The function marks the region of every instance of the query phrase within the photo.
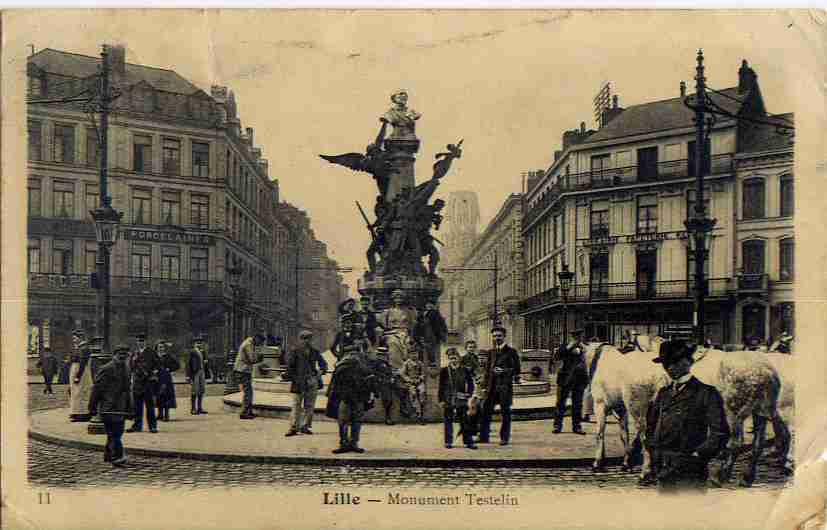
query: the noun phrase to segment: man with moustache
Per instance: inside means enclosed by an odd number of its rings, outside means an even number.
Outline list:
[[[122,442],[125,420],[133,415],[135,410],[132,401],[132,394],[130,388],[130,375],[127,363],[129,348],[125,345],[119,345],[114,348],[112,360],[99,368],[95,377],[89,404],[89,415],[99,414],[107,435],[107,440],[104,453],[104,462],[109,462],[116,467],[121,467],[127,463]]]
[[[480,424],[479,443],[490,443],[490,435],[491,423],[494,407],[499,404],[502,416],[502,423],[500,431],[500,445],[504,446],[509,444],[511,432],[511,428],[513,393],[513,385],[520,382],[520,360],[517,351],[505,343],[506,329],[498,325],[492,329],[494,347],[489,350],[483,381],[485,396]]]
[[[136,348],[130,359],[130,368],[132,375],[132,387],[135,410],[134,424],[125,432],[142,432],[144,411],[145,407],[150,433],[157,433],[157,423],[155,397],[159,379],[158,373],[161,366],[160,360],[155,350],[146,346],[146,336],[143,332],[135,335]]]
[[[657,482],[660,491],[666,493],[688,491],[705,492],[708,475],[708,463],[726,447],[730,432],[726,419],[721,395],[715,387],[702,383],[690,373],[693,349],[680,339],[662,343],[658,357],[652,361],[661,364],[672,382],[659,390],[647,413],[646,440],[647,449],[653,453],[653,472],[657,475],[643,478],[642,484]]]

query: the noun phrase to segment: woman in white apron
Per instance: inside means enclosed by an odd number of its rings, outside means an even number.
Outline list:
[[[73,349],[70,358],[69,386],[70,406],[70,421],[75,422],[89,421],[91,417],[88,410],[88,406],[92,388],[93,380],[89,363],[91,352],[87,347],[88,343],[83,330],[78,329],[72,332]]]

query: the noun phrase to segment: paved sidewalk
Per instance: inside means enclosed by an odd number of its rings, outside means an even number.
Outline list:
[[[515,422],[512,426],[512,444],[504,447],[497,443],[480,445],[476,452],[459,445],[447,450],[443,445],[442,423],[423,425],[399,425],[367,424],[363,426],[361,445],[368,450],[363,454],[347,453],[336,456],[330,451],[338,445],[337,424],[331,421],[313,421],[314,435],[284,436],[289,427],[286,420],[266,418],[240,420],[237,415],[223,411],[222,397],[207,397],[204,403],[210,415],[189,415],[189,403],[181,399],[171,414],[174,421],[159,423],[159,433],[126,433],[123,440],[127,451],[136,454],[241,462],[340,464],[415,466],[481,466],[566,467],[587,465],[594,456],[594,424],[584,424],[588,437],[565,432],[555,435],[551,433],[552,426],[549,420]],[[87,435],[87,423],[69,423],[67,408],[32,413],[30,420],[30,433],[35,439],[82,448],[102,450],[106,436]],[[623,454],[617,424],[609,424],[607,431],[607,455],[613,463]],[[499,423],[494,422],[491,440],[498,441]]]

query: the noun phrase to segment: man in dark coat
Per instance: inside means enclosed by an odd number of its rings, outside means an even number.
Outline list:
[[[650,405],[647,413],[646,442],[647,449],[653,454],[653,472],[657,475],[644,478],[644,483],[656,480],[661,492],[675,492],[688,490],[705,491],[708,474],[708,463],[725,448],[730,434],[721,396],[715,387],[702,383],[690,373],[692,349],[683,341],[673,340],[662,343],[658,356],[653,362],[662,364],[672,383],[660,389],[655,399]]]
[[[505,343],[506,329],[500,326],[495,326],[492,330],[494,347],[488,351],[488,355],[483,382],[483,386],[485,390],[485,398],[481,417],[479,443],[490,443],[490,433],[492,417],[495,405],[499,404],[502,416],[502,423],[500,433],[500,445],[508,445],[510,438],[513,395],[513,385],[520,382],[520,359],[516,350]]]
[[[150,433],[157,433],[157,424],[155,399],[158,383],[158,372],[161,366],[160,360],[155,350],[146,346],[146,335],[142,333],[136,335],[136,349],[130,357],[130,369],[132,376],[132,387],[135,410],[134,424],[125,432],[141,432],[143,428],[143,418],[145,406]]]
[[[589,383],[585,357],[585,346],[583,342],[584,330],[578,329],[572,332],[573,339],[566,346],[562,346],[559,353],[563,364],[557,374],[557,389],[556,412],[554,423],[553,433],[560,433],[562,430],[567,398],[571,397],[572,405],[571,413],[572,423],[572,432],[577,434],[586,435],[581,426],[584,393]]]
[[[346,349],[343,356],[337,363],[328,390],[328,402],[326,410],[326,416],[337,419],[339,428],[340,443],[338,448],[333,450],[334,455],[349,452],[364,453],[364,449],[359,446],[361,426],[361,419],[368,408],[372,393],[373,383],[373,376],[368,369],[362,355],[353,347]]]
[[[96,374],[89,405],[89,412],[92,416],[99,414],[107,434],[107,440],[104,453],[104,462],[110,462],[117,467],[123,466],[126,462],[122,441],[125,419],[132,416],[135,410],[132,401],[132,393],[130,387],[130,375],[127,361],[130,349],[125,345],[118,345],[113,352],[113,359],[99,368]]]
[[[176,371],[181,367],[176,355],[171,352],[172,343],[160,339],[156,345],[156,351],[160,359],[158,394],[157,398],[158,418],[161,421],[170,421],[169,412],[171,408],[177,408],[175,389],[172,373]]]
[[[464,445],[470,449],[476,449],[468,423],[467,415],[468,409],[468,401],[474,390],[473,377],[469,369],[461,366],[459,354],[455,348],[449,348],[447,354],[449,361],[449,366],[441,368],[439,377],[438,400],[444,411],[444,440],[446,448],[453,448],[453,424],[455,420],[460,423]]]
[[[379,323],[372,305],[370,297],[366,296],[362,296],[360,299],[360,314],[361,318],[364,323],[364,333],[369,342],[372,347],[378,347],[378,338],[376,332],[377,328],[383,329],[380,323]]]
[[[206,372],[205,368],[206,354],[205,350],[206,338],[203,334],[195,334],[192,339],[190,352],[187,363],[185,367],[185,373],[187,380],[190,384],[191,410],[191,415],[208,414],[203,408],[203,400],[206,390]]]
[[[431,367],[436,367],[439,363],[438,357],[441,344],[444,343],[448,335],[448,330],[446,322],[433,301],[426,302],[425,310],[420,316],[416,324],[414,331],[414,336],[424,345],[428,359],[428,362]]]
[[[45,387],[43,393],[53,395],[52,383],[56,374],[58,371],[58,361],[49,346],[43,348],[38,363],[44,378]]]
[[[285,436],[293,436],[300,433],[312,435],[312,419],[321,377],[327,370],[327,363],[317,349],[312,346],[311,341],[313,334],[308,330],[304,330],[299,334],[303,345],[290,353],[285,378],[291,381],[290,391],[293,399],[290,428]]]

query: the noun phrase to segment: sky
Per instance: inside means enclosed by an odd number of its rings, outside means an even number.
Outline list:
[[[365,251],[371,239],[354,203],[358,200],[370,214],[377,189],[371,177],[326,163],[317,156],[362,151],[378,132],[379,118],[390,106],[389,95],[400,87],[409,90],[409,106],[422,114],[416,129],[422,143],[417,158],[417,183],[430,177],[434,153],[463,138],[463,153],[434,196],[446,198],[451,191],[469,189],[478,192],[483,228],[510,193],[521,191],[521,172],[549,167],[564,131],[578,127],[581,121],[594,128],[592,100],[604,82],[609,81],[622,107],[678,96],[681,79],[693,90],[697,48],[705,49],[708,85],[718,89],[736,85],[741,60],[746,58],[757,73],[769,112],[792,112],[790,58],[807,51],[798,26],[804,15],[785,12],[601,11],[282,11],[221,10],[105,11],[76,10],[57,12],[18,12],[4,20],[4,52],[19,53],[22,66],[30,44],[97,56],[103,43],[123,43],[128,62],[172,69],[208,92],[211,85],[228,86],[235,94],[242,126],[255,128],[255,142],[269,161],[271,177],[278,179],[282,198],[309,212],[316,236],[327,243],[331,257],[356,270],[345,276],[353,291],[366,266]]]

